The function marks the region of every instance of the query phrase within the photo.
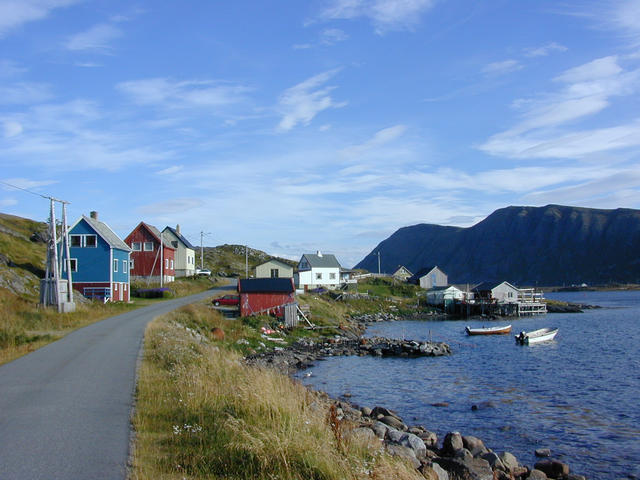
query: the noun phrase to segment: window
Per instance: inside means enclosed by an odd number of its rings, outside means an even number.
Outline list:
[[[118,261],[119,260],[115,259],[113,261],[113,270],[114,272],[118,272]]]
[[[127,285],[125,282],[123,285],[123,289],[126,293],[127,289]]]
[[[144,242],[144,251],[152,251],[154,250],[154,246],[153,242]]]
[[[132,242],[132,250],[137,251],[141,251],[141,242]]]
[[[77,259],[73,258],[71,258],[70,261],[71,272],[77,272]],[[66,271],[66,261],[64,267]]]
[[[316,278],[317,280],[321,280],[322,278],[322,273],[316,273]]]
[[[178,241],[171,241],[171,243],[174,248],[178,248]]]
[[[127,262],[128,264],[127,260],[123,260],[123,267],[122,271],[123,273],[127,273]]]
[[[336,274],[334,273],[330,273],[329,276],[330,279],[334,279],[336,278]]]
[[[81,247],[82,245],[82,236],[80,235],[70,235],[70,246],[73,247]]]
[[[116,291],[117,293],[118,289],[118,283],[114,283],[114,291]]]
[[[271,269],[271,278],[279,278],[279,270],[277,269]]]
[[[174,269],[174,260],[171,260],[170,267],[170,269]]]
[[[165,269],[168,269],[169,267],[169,259],[165,259]]]
[[[97,236],[95,235],[86,235],[85,238],[85,244],[84,246],[88,248],[93,248],[97,247]]]
[[[129,262],[129,267],[130,271],[134,269],[134,261],[132,258]]]

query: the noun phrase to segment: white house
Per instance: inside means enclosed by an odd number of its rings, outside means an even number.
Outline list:
[[[408,280],[413,274],[404,266],[403,265],[399,265],[396,270],[392,273],[392,277],[393,277],[398,280],[404,281],[408,281]]]
[[[175,250],[175,277],[195,276],[195,247],[181,234],[179,225],[174,229],[168,226],[162,232],[164,240],[172,245]]]
[[[425,268],[421,268],[418,272],[408,279],[408,283],[413,283],[418,285],[422,288],[427,290],[436,287],[448,286],[448,277],[439,267],[435,266]]]
[[[319,251],[315,254],[303,254],[298,265],[298,287],[306,290],[320,287],[331,288],[337,288],[340,284],[340,273],[341,267],[335,256],[331,254],[323,254]]]
[[[255,267],[256,274],[256,278],[293,278],[293,267],[283,262],[276,259],[271,259]]]
[[[465,292],[456,287],[452,285],[453,286],[449,286],[435,287],[426,291],[426,300],[429,305],[443,305],[448,301],[459,300],[463,300],[465,297]]]
[[[477,298],[482,298],[486,299],[490,298],[499,304],[518,303],[520,294],[520,290],[516,287],[505,281],[498,283],[492,283],[486,282],[478,285],[473,288],[474,293]]]

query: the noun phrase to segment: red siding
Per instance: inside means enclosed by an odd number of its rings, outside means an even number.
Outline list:
[[[134,267],[130,271],[130,275],[135,276],[160,276],[161,272],[160,261],[160,244],[159,239],[148,230],[142,222],[126,237],[125,242],[129,247],[133,248],[133,242],[140,242],[142,251],[131,251],[131,258],[134,263]],[[164,276],[175,277],[175,249],[165,246],[163,248]],[[144,242],[153,242],[153,251],[144,251]],[[173,263],[174,268],[170,268]],[[168,261],[168,269],[166,266]]]
[[[114,282],[110,284],[109,282],[73,282],[73,289],[84,295],[84,288],[111,288],[111,297],[112,301],[118,301],[129,302],[130,298],[130,285],[122,282]],[[117,291],[116,288],[116,283],[117,285]]]
[[[260,313],[273,313],[277,315],[283,314],[283,308],[276,308],[295,301],[294,294],[272,293],[240,293],[240,316],[248,316]],[[266,312],[270,309],[274,311]]]

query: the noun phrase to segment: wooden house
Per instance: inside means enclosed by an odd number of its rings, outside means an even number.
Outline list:
[[[306,290],[320,287],[331,288],[337,288],[340,284],[340,273],[341,267],[335,256],[331,254],[323,254],[319,251],[315,254],[304,254],[298,264],[298,287]]]
[[[394,272],[392,273],[392,277],[398,280],[405,281],[407,281],[413,275],[406,267],[402,265],[398,265],[398,266]]]
[[[255,278],[293,278],[293,267],[277,259],[271,259],[255,267]]]
[[[240,316],[247,316],[261,314],[271,314],[279,316],[284,315],[285,305],[291,304],[295,302],[293,278],[255,278],[253,279],[239,279],[237,288],[240,296]]]
[[[160,282],[162,274],[163,283],[172,282],[175,278],[175,249],[164,235],[155,227],[141,221],[126,238],[125,243],[132,248],[130,273],[132,279],[142,279],[154,282]]]
[[[196,272],[195,257],[195,247],[181,234],[180,225],[177,225],[175,229],[168,226],[163,230],[164,239],[168,241],[175,249],[175,262],[174,267],[176,277],[187,277],[194,276]]]
[[[438,266],[431,266],[429,267],[420,269],[420,270],[408,279],[408,282],[418,285],[424,289],[430,289],[435,287],[448,286],[448,277]]]
[[[496,282],[484,282],[478,285],[473,288],[474,297],[478,300],[491,301],[502,304],[511,303],[518,303],[519,300],[520,290],[516,287],[505,281],[500,283]]]
[[[69,236],[71,273],[73,288],[88,298],[96,298],[106,301],[121,301],[128,302],[130,298],[130,274],[129,269],[131,249],[120,239],[106,223],[99,221],[97,212],[92,211],[89,218],[83,215],[71,228]],[[68,279],[65,263],[62,273],[62,278]]]
[[[426,291],[426,299],[428,304],[438,306],[447,304],[448,302],[459,301],[466,298],[465,292],[456,286],[448,286],[434,287]]]

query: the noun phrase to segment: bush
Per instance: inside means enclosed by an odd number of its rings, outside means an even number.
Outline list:
[[[162,288],[139,289],[133,290],[132,296],[140,298],[169,298],[174,295],[171,289],[166,287]]]

